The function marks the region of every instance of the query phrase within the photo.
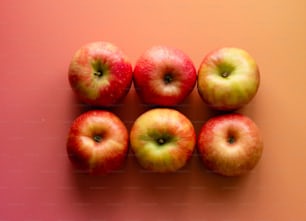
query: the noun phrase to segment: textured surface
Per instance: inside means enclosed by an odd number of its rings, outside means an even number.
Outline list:
[[[235,0],[228,4],[223,1],[161,1],[142,1],[138,0],[126,1],[71,1],[3,0],[0,4],[0,59],[1,75],[0,98],[1,102],[0,115],[0,220],[42,220],[131,221],[181,221],[185,220],[234,221],[252,220],[257,221],[306,221],[306,160],[305,73],[304,69],[306,54],[306,2],[301,0],[293,1],[280,0],[252,1]],[[240,111],[253,119],[261,130],[265,145],[262,159],[254,171],[247,176],[236,179],[223,178],[210,173],[204,168],[196,153],[186,168],[175,174],[162,175],[147,173],[138,166],[133,156],[129,155],[124,171],[105,177],[91,177],[75,174],[66,156],[65,143],[69,127],[73,119],[89,108],[78,103],[69,87],[67,76],[68,65],[75,50],[85,43],[98,40],[110,41],[119,46],[130,58],[133,64],[144,50],[156,44],[164,44],[179,48],[189,55],[197,67],[206,53],[215,48],[223,46],[234,46],[246,49],[257,60],[261,73],[261,83],[258,93],[252,102]],[[198,133],[201,126],[213,113],[202,103],[195,89],[190,97],[178,108],[192,121]],[[130,129],[133,122],[147,107],[141,105],[133,88],[122,105],[112,109]]]

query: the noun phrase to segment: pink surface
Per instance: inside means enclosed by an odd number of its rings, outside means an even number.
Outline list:
[[[34,1],[3,0],[0,4],[1,51],[0,96],[1,103],[0,114],[0,220],[73,220],[104,220],[151,221],[210,220],[232,221],[243,220],[266,221],[306,221],[306,140],[305,95],[306,22],[306,1],[246,1],[234,0],[231,4],[220,1],[118,1]],[[262,75],[262,80],[258,94],[252,102],[240,111],[253,119],[261,129],[265,144],[263,158],[253,172],[241,178],[225,178],[212,174],[204,168],[196,153],[185,169],[173,174],[157,174],[147,173],[138,166],[132,154],[128,158],[124,170],[106,177],[91,177],[74,173],[66,154],[65,144],[68,131],[72,120],[89,108],[77,102],[68,84],[67,69],[74,51],[84,44],[96,40],[110,41],[122,48],[130,58],[133,64],[144,50],[156,44],[163,44],[180,48],[192,58],[197,68],[205,54],[216,47],[234,45],[248,50],[258,62]],[[213,113],[202,103],[195,89],[191,95],[178,109],[188,116],[198,132],[202,125]],[[132,89],[123,104],[111,110],[121,118],[129,129],[138,115],[146,110]]]

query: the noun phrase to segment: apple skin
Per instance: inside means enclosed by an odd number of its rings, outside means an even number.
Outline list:
[[[201,157],[204,163],[209,169],[218,174],[226,176],[237,176],[242,175],[253,169],[260,159],[263,151],[263,142],[258,128],[254,122],[249,118],[240,114],[235,113],[233,114],[226,114],[211,118],[203,125],[198,138],[198,149]]]
[[[197,85],[199,94],[205,103],[213,109],[224,111],[228,111],[238,109],[250,102],[256,94],[260,83],[260,76],[259,69],[255,61],[248,52],[242,49],[231,47],[223,47],[215,50],[206,55],[199,68],[198,73]]]
[[[131,86],[132,80],[132,66],[125,54],[116,46],[108,42],[103,42],[92,42],[85,45],[76,51],[69,66],[68,75],[70,85],[77,96],[81,101],[87,104],[97,106],[111,106],[120,102],[127,94]]]
[[[77,168],[87,173],[94,174],[106,174],[118,169],[124,164],[128,150],[129,138],[127,129],[121,120],[117,116],[110,112],[102,110],[92,110],[82,114],[74,120],[70,129],[67,141],[67,149],[68,157],[75,166]]]
[[[136,91],[143,103],[155,106],[172,106],[180,104],[191,92],[195,86],[197,77],[197,73],[192,61],[185,53],[178,49],[166,46],[153,46],[144,52],[137,61],[134,69],[133,80]]]
[[[173,109],[163,108],[156,108],[148,111],[139,116],[134,123],[130,132],[130,140],[131,148],[138,162],[145,169],[154,172],[164,173],[177,171],[185,165],[192,155],[195,148],[196,140],[196,136],[194,128],[190,120],[181,113]]]

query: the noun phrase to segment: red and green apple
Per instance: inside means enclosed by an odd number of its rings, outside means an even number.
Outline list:
[[[73,121],[68,135],[67,144],[67,150],[69,158],[76,168],[91,174],[105,174],[120,169],[124,162],[128,151],[128,132],[123,122],[114,114],[108,111],[100,110],[92,110],[82,114]]]
[[[196,139],[195,129],[189,119],[177,110],[165,108],[156,108],[148,111],[139,116],[134,123],[130,132],[130,141],[131,147],[139,164],[145,169],[155,172],[174,172],[185,166],[185,165],[192,155],[195,147]]]
[[[204,163],[209,169],[218,174],[226,176],[237,176],[242,175],[253,169],[257,164],[261,157],[263,149],[263,141],[259,129],[252,119],[240,114],[235,113],[231,114],[227,114],[214,117],[208,120],[203,126],[198,137],[198,149],[201,157]]]
[[[257,92],[260,81],[260,75],[258,67],[255,61],[251,55],[243,49],[231,47],[223,47],[215,50],[209,53],[203,60],[199,68],[198,73],[197,85],[199,94],[205,103],[213,109],[225,111],[234,110],[240,108],[250,102]]]
[[[96,106],[111,106],[120,102],[127,94],[131,86],[132,80],[132,66],[127,57],[118,47],[111,43],[107,42],[92,42],[83,46],[76,51],[71,61],[68,72],[69,81],[73,90],[79,99],[84,103]]]

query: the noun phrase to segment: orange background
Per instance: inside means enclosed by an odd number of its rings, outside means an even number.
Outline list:
[[[204,1],[164,0],[100,1],[73,1],[3,0],[0,4],[0,17],[1,39],[0,43],[1,81],[0,136],[1,140],[0,159],[0,220],[69,220],[174,221],[188,220],[231,221],[245,220],[256,221],[306,221],[306,101],[305,96],[306,28],[306,2],[302,0],[289,1],[281,0],[251,1],[238,0],[228,1]],[[67,68],[73,54],[82,44],[97,40],[109,41],[119,46],[130,58],[133,64],[143,51],[152,45],[163,44],[179,48],[189,54],[197,69],[205,54],[218,47],[233,46],[244,48],[256,59],[261,71],[261,84],[257,95],[251,103],[239,111],[252,118],[260,128],[264,139],[265,147],[262,159],[253,172],[241,178],[225,178],[212,174],[206,170],[195,153],[190,163],[178,173],[164,175],[147,173],[139,167],[133,155],[129,155],[124,170],[106,177],[91,177],[75,174],[66,156],[65,143],[68,130],[73,119],[89,108],[77,102],[69,86],[67,78]],[[213,114],[202,102],[195,90],[178,109],[191,119],[198,133],[205,121]],[[122,105],[112,109],[130,129],[136,117],[146,109],[132,89]]]

